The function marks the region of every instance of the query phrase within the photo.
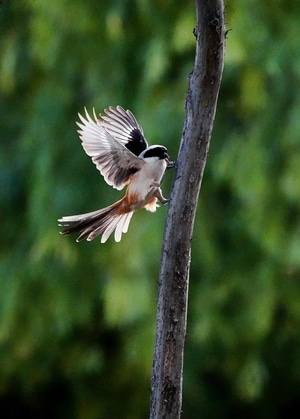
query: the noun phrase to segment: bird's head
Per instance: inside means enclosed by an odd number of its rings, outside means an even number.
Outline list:
[[[140,158],[145,159],[150,159],[150,158],[154,160],[166,159],[170,159],[169,158],[167,151],[167,148],[163,146],[159,145],[152,145],[145,149],[139,156]]]

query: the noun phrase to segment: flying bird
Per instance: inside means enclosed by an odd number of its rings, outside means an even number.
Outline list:
[[[85,239],[90,241],[102,233],[101,243],[105,243],[114,231],[114,238],[117,243],[121,240],[122,233],[126,233],[133,213],[142,208],[152,212],[156,211],[159,202],[165,204],[169,201],[163,197],[160,187],[165,171],[169,167],[173,167],[174,163],[169,160],[167,148],[161,145],[155,145],[149,146],[144,136],[143,130],[129,110],[125,110],[120,106],[110,107],[97,117],[93,109],[93,119],[85,108],[85,117],[79,114],[78,131],[85,153],[89,155],[108,185],[120,190],[127,186],[125,197],[105,208],[88,213],[63,217],[59,220],[59,226],[66,227],[60,234],[69,235],[76,232],[80,233],[77,242]]]

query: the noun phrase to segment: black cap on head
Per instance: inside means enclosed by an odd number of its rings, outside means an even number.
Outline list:
[[[163,146],[158,145],[154,145],[149,147],[141,153],[140,157],[144,158],[157,157],[160,159],[164,159],[169,157],[167,153],[167,148]]]

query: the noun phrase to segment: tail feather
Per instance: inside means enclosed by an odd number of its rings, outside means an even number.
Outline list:
[[[125,217],[122,217],[117,226],[115,232],[115,238],[117,242],[121,240],[122,233],[127,233],[129,224],[132,216],[133,214],[133,212],[128,212]]]
[[[105,243],[114,230],[115,232],[115,240],[116,242],[120,241],[116,235],[116,229],[119,222],[122,217],[122,215],[116,217],[109,222],[106,224],[108,224],[104,231],[101,239],[101,243]],[[92,232],[88,239],[91,240],[92,240],[95,234],[95,232]]]
[[[84,214],[63,217],[57,221],[59,221],[59,226],[68,227],[60,232],[62,235],[69,235],[76,232],[80,232],[80,234],[76,241],[78,242],[87,239],[89,242],[102,233],[101,243],[105,243],[112,233],[115,231],[114,237],[116,242],[120,242],[122,234],[127,232],[130,220],[134,212],[120,213],[120,207],[122,206],[123,200],[122,198],[121,200],[110,206],[103,209]]]

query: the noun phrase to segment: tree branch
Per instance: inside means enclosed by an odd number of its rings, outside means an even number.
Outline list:
[[[182,383],[184,344],[186,331],[189,273],[191,258],[191,243],[196,209],[212,131],[223,68],[225,40],[224,9],[223,0],[196,0],[197,26],[194,31],[196,38],[196,52],[194,68],[189,79],[189,87],[186,103],[186,116],[171,197],[164,237],[160,272],[155,345],[152,378],[150,419],[166,418],[175,419],[180,417],[182,402]]]

